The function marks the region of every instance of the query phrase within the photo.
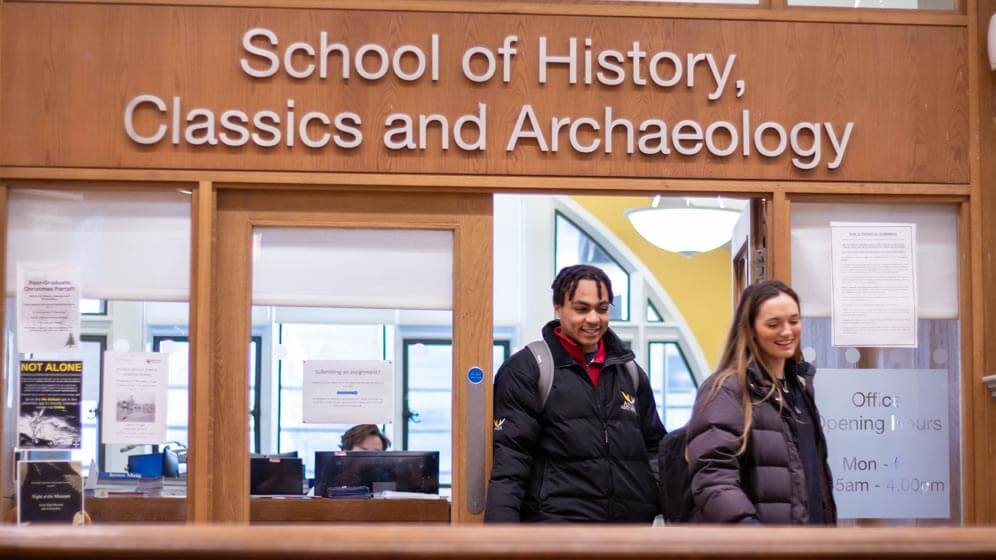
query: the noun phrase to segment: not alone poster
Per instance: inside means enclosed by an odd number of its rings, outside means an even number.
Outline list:
[[[25,360],[20,363],[19,376],[20,387],[18,429],[18,449],[79,449],[81,445],[81,407],[83,362],[79,360],[64,361],[46,360]]]

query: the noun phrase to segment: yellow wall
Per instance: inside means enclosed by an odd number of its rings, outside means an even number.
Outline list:
[[[731,284],[730,253],[727,246],[708,252],[688,257],[659,249],[642,238],[632,226],[624,214],[627,209],[650,206],[651,197],[578,196],[573,199],[598,219],[630,249],[649,269],[669,295],[688,324],[712,367],[717,363],[732,313],[730,288]]]

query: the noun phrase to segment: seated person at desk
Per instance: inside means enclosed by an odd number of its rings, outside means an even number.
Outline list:
[[[352,427],[342,435],[341,440],[340,448],[345,451],[385,451],[390,447],[391,443],[389,439],[382,433],[376,425],[370,424],[361,424]]]

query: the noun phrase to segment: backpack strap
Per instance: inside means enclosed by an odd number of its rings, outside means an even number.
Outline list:
[[[533,355],[536,360],[539,367],[539,374],[537,382],[537,388],[540,406],[541,411],[544,408],[552,388],[555,368],[551,351],[545,340],[538,340],[529,343],[527,347]]]
[[[537,362],[539,369],[539,375],[537,385],[537,392],[539,397],[540,409],[544,408],[552,388],[555,368],[551,351],[545,340],[536,340],[526,345]],[[635,360],[628,360],[624,365],[635,391],[639,391],[640,372]]]
[[[639,388],[640,372],[635,360],[630,360],[625,363],[625,367],[630,377],[635,392],[638,392]]]

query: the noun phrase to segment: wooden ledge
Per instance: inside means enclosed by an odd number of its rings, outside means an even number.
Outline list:
[[[362,559],[397,557],[412,558],[532,559],[685,558],[707,559],[756,558],[903,558],[991,558],[996,556],[996,529],[928,528],[900,529],[836,529],[711,527],[527,526],[472,527],[396,527],[346,526],[313,527],[157,526],[146,525],[123,527],[58,528],[54,527],[0,527],[0,558],[36,559],[119,558],[172,559],[224,559],[246,557],[257,559]]]

